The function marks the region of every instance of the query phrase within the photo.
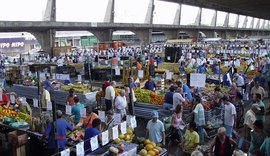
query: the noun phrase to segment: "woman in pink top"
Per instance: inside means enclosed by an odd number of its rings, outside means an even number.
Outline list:
[[[171,125],[170,129],[171,128],[169,135],[170,139],[168,146],[169,148],[172,146],[170,146],[172,142],[180,144],[181,143],[183,139],[182,140],[182,135],[180,127],[180,125],[184,123],[182,119],[181,105],[177,105],[175,109],[175,113],[172,116]],[[170,149],[168,149],[168,152],[170,152]]]

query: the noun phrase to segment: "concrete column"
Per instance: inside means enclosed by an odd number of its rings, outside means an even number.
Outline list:
[[[43,21],[56,21],[56,0],[47,0],[47,3],[44,16],[43,17]]]
[[[115,0],[109,0],[108,3],[107,10],[106,8],[106,13],[104,18],[104,22],[113,23],[114,23],[114,15],[115,11],[114,8],[115,4]]]
[[[223,26],[225,27],[228,27],[229,21],[229,13],[228,12],[226,16],[225,19]]]
[[[90,30],[90,32],[94,34],[97,38],[99,41],[100,42],[112,41],[112,39],[113,29],[105,29],[101,30]]]
[[[41,46],[42,49],[51,56],[53,55],[53,48],[55,44],[55,35],[56,31],[52,29],[53,30],[50,30],[42,32],[29,32],[31,33],[35,36]]]
[[[217,11],[216,9],[212,19],[211,24],[210,26],[215,27],[216,27],[217,17]]]
[[[234,25],[235,28],[238,28],[239,24],[239,15],[237,15]]]
[[[247,24],[248,20],[247,16],[246,16],[243,23],[243,27],[241,28],[247,28]]]
[[[258,20],[256,24],[256,27],[254,28],[259,29],[260,27],[260,20]]]
[[[250,24],[250,28],[253,29],[254,25],[254,18],[252,18],[252,20]]]
[[[129,30],[135,33],[136,35],[140,40],[141,45],[147,45],[151,43],[152,41],[152,29],[147,29],[143,30]]]
[[[177,10],[175,16],[174,20],[173,25],[180,25],[181,13],[181,4],[178,4]]]
[[[143,23],[148,24],[153,24],[153,20],[154,8],[154,0],[150,0],[148,7],[147,14],[146,15],[145,22]]]
[[[161,30],[165,35],[167,39],[177,39],[178,38],[179,30]]]
[[[261,26],[260,25],[261,29],[264,29],[265,25],[265,20],[263,20],[263,22]]]
[[[202,8],[199,8],[199,10],[195,21],[194,25],[199,26],[201,25],[201,18],[202,12]]]

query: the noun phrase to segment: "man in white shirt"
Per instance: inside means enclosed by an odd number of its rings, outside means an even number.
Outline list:
[[[253,104],[251,108],[249,108],[251,109],[247,111],[244,118],[245,132],[245,138],[250,141],[250,131],[254,128],[253,125],[253,124],[256,120],[256,113],[261,110],[258,104]]]
[[[114,87],[116,86],[116,82],[114,81],[112,81],[110,86],[107,87],[105,91],[105,97],[106,111],[108,111],[112,109],[112,106],[114,102],[115,96],[115,92]]]
[[[174,111],[177,105],[182,105],[183,102],[185,102],[185,100],[182,95],[178,92],[175,92],[173,95],[173,109]]]
[[[233,128],[236,124],[235,125],[236,117],[236,109],[234,105],[229,101],[229,97],[228,96],[224,96],[223,98],[223,102],[225,105],[224,123],[224,125],[225,129],[226,127],[226,136],[231,137],[232,137],[232,134]]]
[[[115,98],[115,111],[116,113],[120,113],[122,118],[127,114],[126,110],[127,106],[127,101],[125,95],[125,90],[123,89],[120,90],[120,95]]]
[[[58,71],[58,73],[63,73],[63,66],[64,62],[61,56],[57,61]]]

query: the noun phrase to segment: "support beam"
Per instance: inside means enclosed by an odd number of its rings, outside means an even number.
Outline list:
[[[216,27],[217,19],[217,10],[215,10],[215,12],[212,18],[211,25],[210,26]]]
[[[246,16],[243,23],[243,27],[241,28],[247,28],[248,17]]]
[[[199,8],[198,12],[194,25],[199,26],[201,25],[201,18],[202,12],[202,8]]]
[[[265,20],[263,20],[263,22],[261,26],[259,27],[262,29],[264,29],[265,25]]]
[[[149,24],[153,24],[153,20],[154,8],[154,0],[150,0],[148,7],[147,14],[146,15],[145,22],[143,23]]]
[[[254,18],[252,18],[252,20],[250,24],[250,27],[251,29],[254,28]]]
[[[108,3],[104,19],[104,22],[113,23],[114,23],[114,14],[115,12],[114,8],[115,4],[115,0],[108,0]]]
[[[239,24],[239,16],[238,14],[235,20],[234,27],[237,28],[238,28]]]
[[[259,29],[260,27],[260,19],[259,19],[256,24],[256,27],[254,28]]]
[[[102,30],[90,30],[90,32],[94,34],[97,38],[99,41],[100,42],[112,41],[112,39],[113,29],[106,29]]]
[[[181,4],[178,3],[177,10],[176,11],[174,20],[173,25],[180,25],[181,13]]]
[[[43,17],[43,21],[56,21],[56,0],[47,0],[47,3],[44,16]]]
[[[53,48],[55,44],[55,35],[56,31],[52,29],[53,30],[50,30],[42,32],[29,32],[35,36],[41,46],[42,49],[51,56],[53,56]]]
[[[229,14],[228,12],[225,18],[223,26],[226,27],[228,27],[229,21]]]
[[[129,30],[131,31],[136,34],[136,35],[140,40],[140,44],[145,46],[151,43],[152,41],[152,29],[137,30],[135,29],[133,30]]]

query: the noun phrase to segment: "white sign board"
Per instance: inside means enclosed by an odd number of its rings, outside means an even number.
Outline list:
[[[84,142],[81,142],[77,144],[76,147],[76,152],[77,156],[84,156]]]
[[[127,126],[126,121],[125,121],[121,123],[120,126],[121,134],[126,134],[127,130],[127,128],[126,130]]]
[[[61,152],[61,156],[70,156],[70,149],[68,149],[70,148],[66,149],[62,151]]]
[[[38,99],[33,99],[33,105],[36,109],[38,106]]]
[[[138,76],[139,78],[143,78],[143,70],[138,70]]]
[[[121,122],[121,114],[119,113],[114,113],[114,123],[116,124],[120,124]]]
[[[115,68],[115,75],[120,75],[120,69],[119,68]]]
[[[66,113],[67,115],[71,115],[72,114],[71,111],[72,107],[70,105],[66,105]]]
[[[102,132],[102,144],[103,146],[109,143],[109,134],[107,129],[106,131]]]
[[[206,79],[206,74],[191,73],[190,76],[190,86],[199,87],[205,87]]]
[[[119,125],[117,125],[113,127],[112,130],[112,134],[113,140],[114,140],[119,137],[118,126]]]
[[[103,122],[107,121],[106,120],[105,112],[103,111],[98,111],[98,115],[101,121]]]
[[[172,78],[172,72],[166,72],[166,78],[167,80],[171,80]]]
[[[81,108],[80,111],[80,116],[82,117],[86,117],[86,108]]]
[[[99,147],[98,142],[98,135],[95,136],[90,139],[91,150],[93,151],[97,149]]]

